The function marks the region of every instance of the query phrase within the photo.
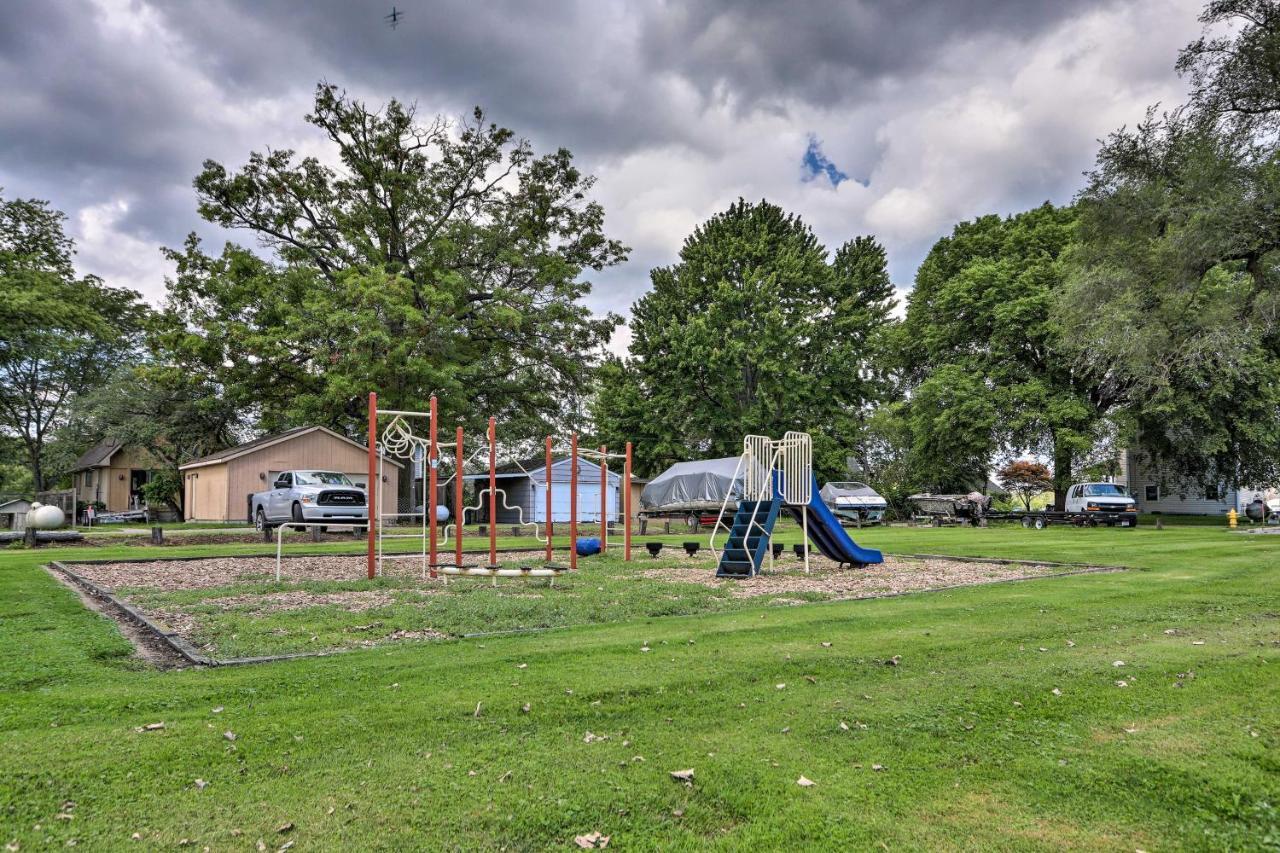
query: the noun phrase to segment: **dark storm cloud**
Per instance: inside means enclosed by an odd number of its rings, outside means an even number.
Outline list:
[[[859,0],[850,3],[827,0],[707,0],[664,6],[666,14],[649,17],[642,36],[642,48],[651,66],[673,69],[690,79],[709,95],[719,91],[737,98],[740,105],[753,107],[790,97],[830,107],[876,96],[878,87],[906,81],[931,67],[944,47],[976,38],[1025,39],[1048,30],[1065,19],[1108,3],[1103,0]]]
[[[541,149],[568,146],[588,171],[598,174],[610,230],[635,247],[632,263],[598,277],[592,308],[623,310],[646,288],[649,265],[671,262],[687,229],[740,195],[770,198],[813,221],[830,243],[867,231],[885,235],[897,280],[907,280],[926,247],[954,218],[1068,199],[1098,135],[1140,116],[1146,93],[1099,106],[1099,97],[1045,112],[1012,79],[1030,54],[1097,13],[1165,15],[1157,0],[1116,3],[1033,0],[861,0],[632,2],[628,0],[396,2],[406,16],[394,31],[382,20],[391,4],[225,0],[185,3],[138,0],[10,0],[0,4],[0,183],[6,194],[42,196],[67,211],[89,267],[157,296],[164,273],[157,246],[175,246],[193,229],[215,240],[227,236],[198,219],[191,182],[206,157],[237,167],[252,149],[291,147],[310,153],[324,150],[322,138],[302,121],[317,81],[330,81],[373,103],[394,97],[418,103],[423,112],[457,116],[478,105]],[[1136,80],[1167,79],[1178,39],[1131,39],[1119,50],[1105,27],[1074,39],[1074,54],[1046,58],[1030,71],[1105,96]],[[800,160],[810,134],[822,140],[825,162],[859,180],[806,182]],[[1099,69],[1088,62],[1098,52],[1121,58]],[[1194,30],[1194,7],[1170,10]],[[993,120],[1009,126],[1003,136],[981,130]],[[1076,62],[1068,77],[1049,73]]]
[[[214,77],[248,95],[279,87],[283,69],[291,82],[327,80],[359,91],[413,100],[457,114],[482,105],[497,120],[550,145],[565,144],[586,155],[603,155],[641,145],[682,139],[684,125],[663,108],[662,91],[641,67],[626,6],[597,2],[521,2],[477,3],[460,0],[396,5],[406,14],[394,30],[385,23],[382,6],[333,0],[306,3],[215,0],[195,7],[164,6],[167,24],[193,45],[193,60]]]
[[[105,16],[85,3],[16,1],[0,6],[0,78],[8,82],[0,115],[0,181],[10,196],[19,191],[51,198],[68,212],[115,197],[145,197],[148,204],[131,207],[120,222],[141,236],[181,236],[172,225],[181,221],[183,231],[195,226],[190,183],[205,154],[218,151],[218,123],[200,111],[199,93],[182,89],[181,80],[166,78],[152,56],[133,50],[121,50],[121,43],[104,33]]]

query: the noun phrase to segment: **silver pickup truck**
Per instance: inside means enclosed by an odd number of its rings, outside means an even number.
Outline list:
[[[286,522],[332,523],[344,525],[357,524],[363,527],[369,518],[365,490],[353,483],[344,473],[315,470],[294,470],[280,473],[276,478],[271,489],[251,495],[249,501],[250,518],[259,530],[270,530]]]

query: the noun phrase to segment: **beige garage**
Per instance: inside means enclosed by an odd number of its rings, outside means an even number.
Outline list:
[[[279,472],[299,469],[343,472],[358,485],[367,485],[368,457],[367,447],[324,427],[314,426],[299,428],[263,438],[180,465],[184,486],[184,504],[187,521],[248,521],[248,495],[268,489]],[[384,462],[384,495],[396,495],[402,465],[387,458]]]

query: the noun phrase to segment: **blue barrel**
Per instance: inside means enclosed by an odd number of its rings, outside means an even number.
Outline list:
[[[576,547],[576,551],[578,555],[583,557],[595,555],[601,553],[601,542],[599,538],[583,538],[577,540]]]

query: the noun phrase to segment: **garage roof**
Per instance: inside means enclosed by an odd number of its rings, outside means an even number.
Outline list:
[[[368,450],[367,446],[354,441],[334,431],[322,426],[308,426],[293,429],[273,435],[267,436],[190,461],[179,466],[179,471],[216,464],[224,463],[244,455],[315,432],[320,431],[349,444],[364,452]],[[404,464],[387,457],[385,461],[403,469]]]

